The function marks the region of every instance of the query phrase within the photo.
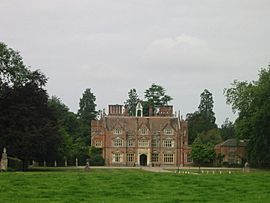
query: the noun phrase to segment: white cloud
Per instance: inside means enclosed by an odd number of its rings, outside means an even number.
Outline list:
[[[207,42],[198,38],[184,34],[182,34],[176,37],[166,38],[155,40],[146,48],[143,57],[143,62],[147,66],[155,67],[159,66],[163,66],[169,67],[175,69],[188,70],[201,69],[203,70],[210,67],[215,67],[216,61],[218,57],[216,52],[212,49],[210,47]]]

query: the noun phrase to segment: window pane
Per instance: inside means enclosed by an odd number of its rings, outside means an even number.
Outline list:
[[[128,153],[127,156],[127,161],[130,162],[134,162],[134,154]]]
[[[139,140],[139,144],[138,142],[139,147],[148,147],[149,145],[149,141],[147,140]]]
[[[173,163],[173,158],[174,158],[173,154],[164,154],[164,163]]]
[[[152,155],[152,162],[158,162],[159,160],[159,154],[155,153],[153,154]]]

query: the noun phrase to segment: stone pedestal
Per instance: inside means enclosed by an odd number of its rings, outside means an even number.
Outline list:
[[[0,169],[4,171],[6,171],[8,167],[8,158],[7,157],[6,148],[4,148],[3,151],[1,160],[1,164]]]

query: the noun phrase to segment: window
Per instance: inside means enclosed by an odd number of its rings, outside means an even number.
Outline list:
[[[147,133],[147,129],[145,128],[141,128],[140,131],[141,136],[142,135],[146,135]]]
[[[127,140],[127,146],[130,147],[134,146],[134,140]]]
[[[152,154],[152,160],[151,158],[152,162],[158,162],[159,160],[159,154],[155,153]]]
[[[102,141],[100,140],[96,140],[95,143],[95,147],[102,147]]]
[[[122,129],[118,128],[115,128],[113,134],[119,135],[117,134],[122,134]]]
[[[134,154],[128,153],[127,156],[127,162],[134,162]]]
[[[163,147],[174,147],[174,141],[172,140],[164,140],[163,143]]]
[[[119,153],[115,153],[113,154],[113,158],[112,162],[117,162],[115,163],[119,162],[122,162],[121,158],[121,154]]]
[[[174,158],[173,154],[164,154],[164,163],[173,163],[174,159],[173,161]]]
[[[152,147],[159,147],[159,140],[155,139],[153,140],[152,141]]]
[[[148,147],[149,145],[149,144],[148,140],[139,140],[139,144],[138,142],[139,147]]]
[[[120,139],[117,139],[113,140],[113,146],[116,147],[122,147],[123,145],[123,141]]]
[[[169,128],[167,128],[164,130],[164,134],[167,135],[173,135],[173,129]]]

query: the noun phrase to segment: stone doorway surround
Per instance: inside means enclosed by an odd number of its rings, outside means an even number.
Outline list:
[[[140,166],[147,166],[147,155],[143,154],[141,154],[140,157]]]

